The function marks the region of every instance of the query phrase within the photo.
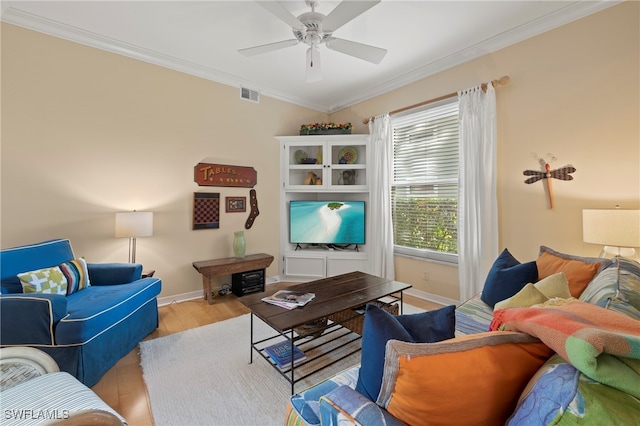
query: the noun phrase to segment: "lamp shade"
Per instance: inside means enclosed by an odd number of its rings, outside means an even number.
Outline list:
[[[134,211],[132,212],[124,212],[116,213],[115,230],[115,238],[125,238],[148,237],[153,235],[153,212],[142,212]]]
[[[583,242],[609,246],[633,248],[640,247],[640,210],[606,209],[585,209],[583,212]]]

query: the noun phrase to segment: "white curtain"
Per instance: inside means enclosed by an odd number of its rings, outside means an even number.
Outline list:
[[[370,159],[371,165],[368,169],[370,185],[370,203],[369,207],[370,239],[367,244],[372,274],[389,279],[395,279],[393,251],[393,234],[390,197],[393,153],[392,133],[389,114],[383,114],[369,122],[370,140]]]
[[[485,93],[480,86],[459,92],[460,140],[460,168],[458,206],[458,236],[460,300],[464,301],[481,291],[488,272],[498,253],[498,217],[496,187],[497,148],[496,135],[496,109],[495,90],[490,82]]]

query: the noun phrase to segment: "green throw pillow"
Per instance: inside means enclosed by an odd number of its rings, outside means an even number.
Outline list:
[[[543,292],[538,289],[532,284],[528,282],[520,291],[510,298],[503,300],[495,304],[494,310],[519,307],[529,307],[533,305],[546,302],[548,299]]]
[[[535,283],[534,286],[548,298],[559,298],[566,299],[572,297],[570,291],[568,280],[563,272],[558,272]]]
[[[67,293],[68,283],[59,266],[54,267],[41,269],[24,273],[18,274],[18,278],[20,279],[24,293],[59,294],[66,295]]]

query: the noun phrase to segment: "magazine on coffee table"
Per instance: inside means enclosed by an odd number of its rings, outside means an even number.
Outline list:
[[[269,303],[289,309],[293,309],[299,306],[303,306],[315,298],[315,293],[304,293],[295,291],[287,290],[280,290],[272,295],[264,298],[262,300]]]

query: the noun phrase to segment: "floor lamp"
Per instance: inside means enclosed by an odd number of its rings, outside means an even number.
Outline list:
[[[136,238],[141,237],[148,237],[153,235],[153,212],[142,212],[134,211],[132,212],[124,212],[116,213],[115,230],[115,238],[129,238],[129,263],[136,263]]]

